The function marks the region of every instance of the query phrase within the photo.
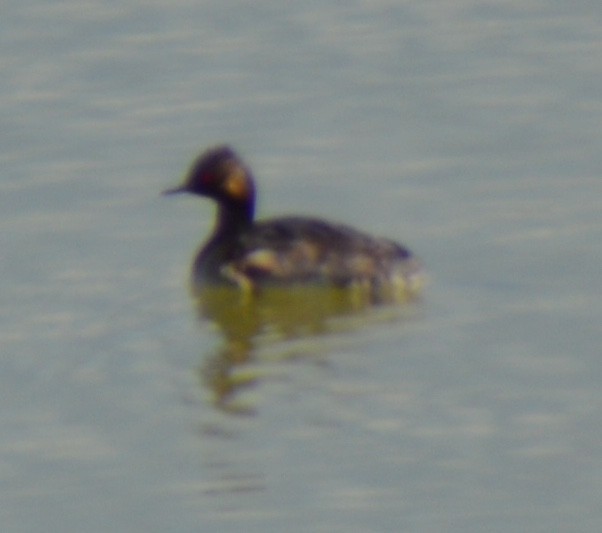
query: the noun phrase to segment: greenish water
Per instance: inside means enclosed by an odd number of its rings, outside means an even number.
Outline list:
[[[299,4],[285,6],[265,1],[248,6],[215,2],[155,4],[7,3],[1,21],[0,227],[1,353],[0,517],[5,531],[594,531],[600,528],[602,373],[600,354],[602,228],[600,118],[600,9],[589,2],[515,2]],[[189,261],[212,224],[212,205],[195,200],[166,201],[159,192],[177,181],[199,149],[219,141],[231,141],[250,162],[259,180],[261,214],[297,213],[329,217],[408,244],[426,263],[430,280],[422,299],[401,305],[320,316],[327,305],[263,308],[271,323],[256,336],[255,310],[231,332],[216,315],[199,310],[187,290]]]

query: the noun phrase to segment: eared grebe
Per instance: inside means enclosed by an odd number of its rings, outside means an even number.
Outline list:
[[[355,286],[366,287],[372,296],[379,298],[384,290],[393,289],[412,294],[420,288],[421,265],[408,249],[390,240],[375,238],[347,226],[307,217],[286,217],[257,222],[254,220],[255,198],[255,184],[250,170],[229,146],[219,146],[208,150],[195,161],[183,185],[167,190],[165,194],[185,192],[213,198],[218,204],[217,222],[212,235],[197,255],[193,265],[193,283],[197,286],[234,284],[248,291],[266,285],[280,285],[290,283],[312,283],[340,287]]]

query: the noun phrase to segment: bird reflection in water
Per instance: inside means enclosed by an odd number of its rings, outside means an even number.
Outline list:
[[[203,385],[209,389],[216,407],[230,413],[245,415],[254,415],[254,407],[246,403],[241,393],[259,384],[265,376],[259,366],[252,363],[263,360],[267,351],[272,354],[271,358],[282,361],[305,357],[318,359],[321,353],[311,340],[324,335],[356,330],[359,324],[401,318],[404,312],[412,312],[416,307],[405,305],[419,298],[417,294],[408,292],[389,294],[387,298],[374,302],[368,294],[358,289],[308,286],[266,287],[252,295],[228,286],[193,287],[193,295],[200,320],[210,320],[218,327],[221,338],[220,344],[213,353],[206,354],[199,370]],[[298,339],[293,349],[286,342]]]

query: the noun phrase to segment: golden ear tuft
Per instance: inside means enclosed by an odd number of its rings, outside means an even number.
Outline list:
[[[243,168],[237,166],[229,172],[224,187],[228,197],[238,200],[246,200],[249,195],[248,179]]]

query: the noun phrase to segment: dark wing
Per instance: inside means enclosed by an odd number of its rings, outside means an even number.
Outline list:
[[[257,223],[249,230],[241,236],[238,249],[231,264],[235,270],[254,281],[292,281],[321,281],[344,285],[354,281],[378,282],[388,278],[396,265],[410,258],[411,254],[406,248],[392,241],[372,237],[347,226],[329,223],[319,219],[299,217],[287,217]]]

